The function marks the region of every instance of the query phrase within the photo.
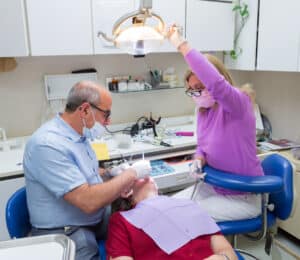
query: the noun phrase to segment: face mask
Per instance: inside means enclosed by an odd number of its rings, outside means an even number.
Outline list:
[[[216,102],[215,100],[209,93],[205,88],[201,93],[201,96],[194,96],[192,97],[197,107],[202,108],[208,108],[212,107],[215,103]]]
[[[97,138],[101,138],[103,135],[105,131],[105,130],[104,126],[95,120],[94,112],[92,111],[93,118],[94,120],[94,124],[91,128],[87,128],[86,125],[84,118],[83,121],[83,126],[84,124],[83,131],[83,136],[84,136],[89,139],[93,140]]]

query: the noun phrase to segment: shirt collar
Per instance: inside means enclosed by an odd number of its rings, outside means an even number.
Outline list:
[[[63,130],[60,134],[65,137],[75,142],[84,142],[86,141],[86,137],[82,136],[77,132],[65,121],[61,118],[62,113],[58,113],[55,118],[59,126],[59,128]]]

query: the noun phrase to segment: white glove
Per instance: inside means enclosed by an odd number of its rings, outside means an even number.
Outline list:
[[[173,46],[177,49],[181,46],[180,45],[186,42],[186,39],[181,35],[180,30],[176,25],[172,25],[172,26],[168,28],[168,30],[167,35],[169,40]]]
[[[190,173],[191,177],[196,178],[194,179],[198,179],[200,175],[202,172],[202,163],[200,159],[196,159],[191,163],[190,168]]]
[[[114,177],[119,175],[124,171],[130,167],[130,165],[126,162],[125,162],[121,164],[113,167],[108,171],[110,176]]]
[[[150,176],[151,171],[152,169],[149,160],[139,160],[131,165],[130,168],[131,168],[135,170],[137,174],[137,179],[142,179],[147,177]]]

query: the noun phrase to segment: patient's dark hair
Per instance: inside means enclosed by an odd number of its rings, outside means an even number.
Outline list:
[[[127,198],[122,198],[120,197],[115,200],[112,205],[112,212],[121,211],[125,211],[131,209],[133,207],[132,200],[131,196]]]

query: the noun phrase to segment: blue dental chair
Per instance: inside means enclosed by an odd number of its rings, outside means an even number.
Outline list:
[[[31,225],[29,219],[29,214],[27,206],[26,195],[26,191],[25,187],[22,187],[13,194],[9,199],[6,206],[6,223],[9,234],[11,238],[20,238],[28,236],[31,230]],[[99,246],[99,250],[100,260],[105,260],[106,258],[105,249],[105,245],[104,241],[100,240],[98,244]]]
[[[244,234],[252,240],[266,240],[265,246],[265,250],[268,255],[270,254],[273,240],[273,233],[270,228],[275,225],[277,219],[286,220],[291,214],[293,203],[293,168],[290,162],[282,156],[277,154],[268,155],[262,162],[262,166],[265,174],[265,176],[250,177],[251,176],[240,176],[220,171],[208,166],[204,167],[204,171],[206,174],[204,177],[204,182],[220,187],[233,190],[261,194],[262,200],[262,210],[261,215],[255,218],[232,221],[226,221],[218,223],[224,235],[233,235],[233,247],[236,248],[236,235],[240,234]],[[237,249],[235,250],[241,253],[252,257],[255,259],[259,259],[254,256],[242,250]],[[256,236],[248,234],[256,232]]]

